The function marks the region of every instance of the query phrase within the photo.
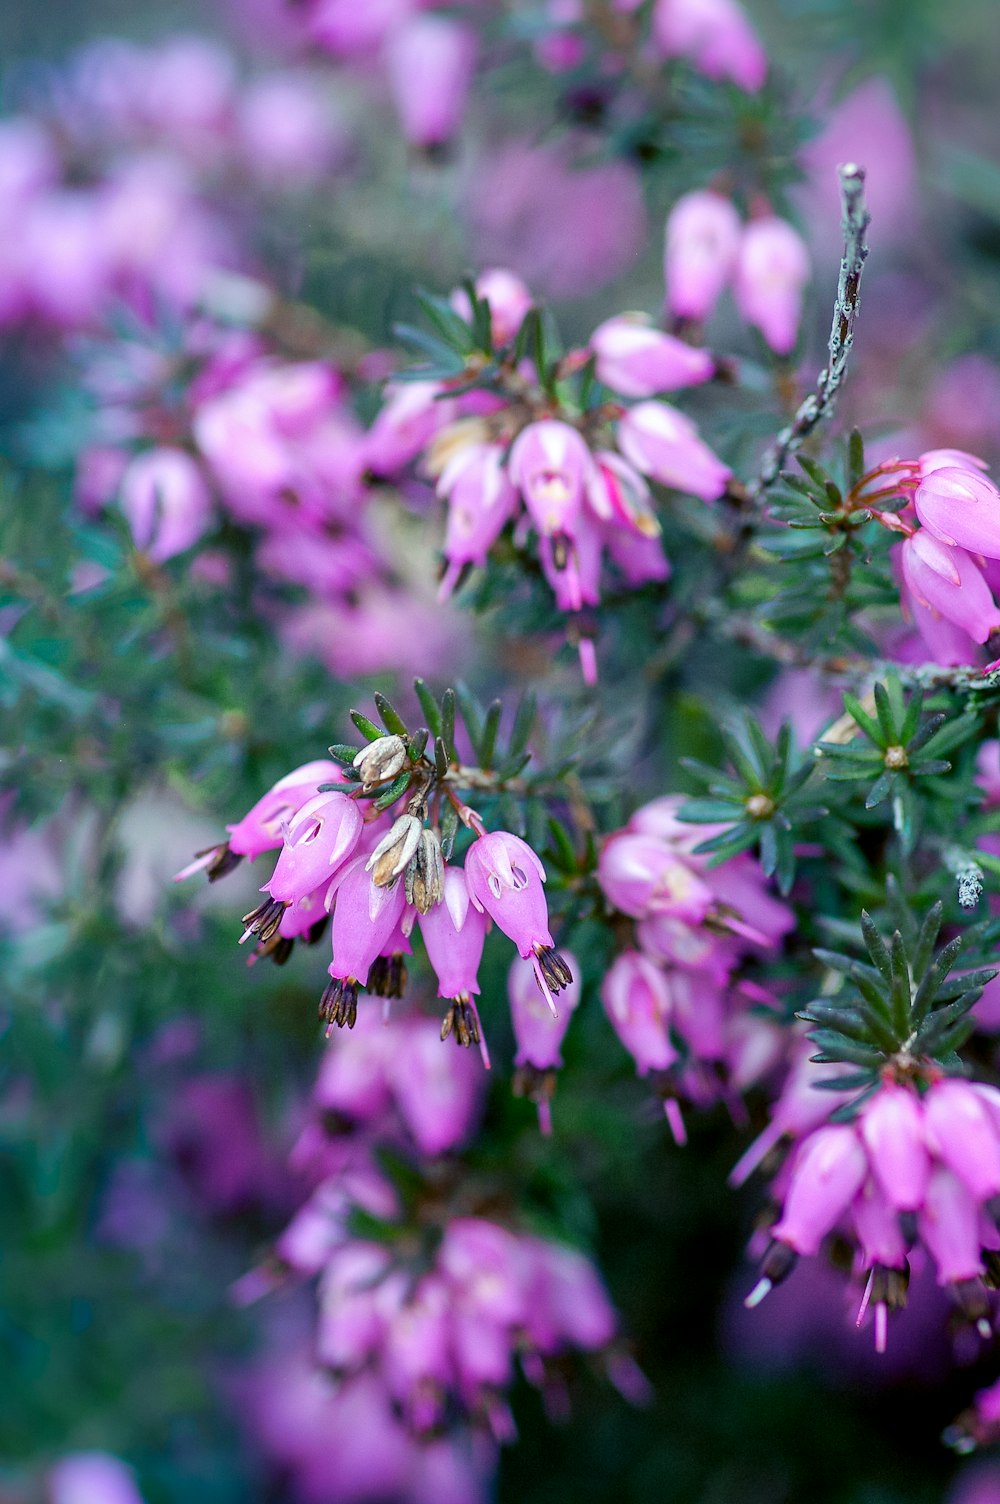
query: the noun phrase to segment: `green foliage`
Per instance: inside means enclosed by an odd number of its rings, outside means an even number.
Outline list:
[[[764,873],[776,877],[781,892],[789,893],[795,876],[795,831],[827,814],[824,807],[810,803],[805,790],[814,770],[813,762],[800,759],[789,723],[783,725],[773,745],[765,736],[758,721],[748,712],[740,723],[719,730],[734,773],[726,775],[693,759],[683,759],[683,766],[706,786],[707,796],[685,802],[679,811],[679,819],[695,823],[721,823],[726,828],[695,848],[710,857],[713,865],[756,846]]]

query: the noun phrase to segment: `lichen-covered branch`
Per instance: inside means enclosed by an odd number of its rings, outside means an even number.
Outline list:
[[[868,252],[865,236],[870,220],[864,197],[865,169],[853,163],[838,167],[842,207],[844,247],[829,343],[829,359],[819,377],[815,388],[800,405],[791,422],[779,435],[764,457],[758,479],[750,494],[752,500],[758,500],[780,475],[788,460],[832,409],[844,378],[853,340],[855,323],[860,306],[861,277]]]

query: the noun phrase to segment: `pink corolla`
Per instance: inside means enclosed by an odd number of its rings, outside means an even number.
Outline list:
[[[507,986],[516,1046],[515,1064],[518,1068],[529,1066],[542,1072],[562,1067],[561,1047],[569,1026],[571,1015],[578,1005],[580,997],[579,964],[568,949],[562,954],[574,977],[561,995],[559,1018],[554,1018],[539,991],[532,967],[526,960],[519,958],[513,962],[508,974]]]
[[[352,1028],[356,1018],[358,986],[367,984],[371,968],[399,923],[406,906],[404,885],[398,878],[388,886],[377,886],[368,867],[369,857],[363,853],[355,857],[337,872],[330,885],[334,889],[332,934],[333,958],[328,969],[331,980],[324,991],[320,1006],[320,1016],[330,1029],[334,1026]]]
[[[544,419],[524,427],[512,446],[508,462],[508,474],[512,483],[521,493],[529,513],[543,535],[573,537],[593,463],[588,446],[578,431],[560,420]]]
[[[452,1149],[468,1136],[477,1118],[484,1080],[482,1066],[469,1050],[442,1049],[440,1025],[433,1019],[414,1018],[403,1022],[397,1046],[389,1057],[389,1075],[395,1104],[408,1132],[422,1155],[437,1155]]]
[[[655,963],[639,951],[626,951],[619,956],[604,977],[601,987],[601,997],[607,1014],[622,1043],[635,1060],[637,1074],[643,1076],[652,1071],[666,1071],[678,1060],[678,1053],[669,1036],[670,997],[665,975]]]
[[[344,793],[333,792],[318,795],[303,805],[286,827],[283,846],[273,874],[263,890],[282,903],[291,904],[330,880],[338,869],[353,854],[361,835],[364,822],[359,805]]]
[[[317,794],[320,784],[343,781],[341,765],[328,760],[318,760],[305,764],[285,775],[235,824],[227,827],[230,836],[227,841],[198,854],[195,860],[176,875],[175,881],[180,881],[204,869],[211,882],[227,874],[245,857],[252,860],[266,851],[282,847],[285,827],[304,804]]]
[[[384,55],[390,89],[404,135],[409,142],[423,148],[438,147],[450,140],[461,123],[470,87],[475,60],[475,35],[469,27],[445,16],[424,14],[412,17],[388,33]]]
[[[471,444],[461,447],[441,472],[437,488],[448,504],[447,526],[443,549],[448,565],[440,589],[441,599],[450,595],[463,569],[468,565],[485,566],[489,551],[517,509],[518,497],[503,464],[503,453],[499,446],[490,444]]]
[[[438,995],[447,998],[458,998],[479,993],[478,970],[485,941],[488,921],[483,909],[472,904],[464,870],[449,866],[444,875],[444,900],[420,916],[419,922],[427,953],[438,979]]]
[[[911,596],[923,607],[958,627],[977,643],[985,643],[991,632],[1000,627],[1000,612],[981,569],[963,548],[946,546],[927,529],[921,529],[904,540],[900,547],[902,574]]]
[[[695,422],[666,403],[651,400],[638,403],[624,414],[617,424],[617,441],[623,456],[637,469],[668,487],[693,495],[707,502],[717,500],[725,490],[732,473],[699,437]]]
[[[710,353],[690,345],[672,335],[656,330],[642,316],[622,315],[605,321],[592,334],[589,343],[596,356],[596,371],[600,381],[626,397],[644,398],[709,381],[715,372],[715,361]]]
[[[473,843],[466,856],[465,875],[473,907],[487,914],[516,945],[522,958],[531,960],[538,984],[554,1014],[557,1010],[551,995],[571,985],[572,974],[557,951],[549,929],[547,907],[544,893],[545,871],[540,859],[527,843],[509,832],[497,831],[480,835]]]
[[[801,236],[788,222],[773,214],[750,222],[743,231],[734,277],[734,294],[738,309],[745,320],[758,328],[771,348],[779,355],[790,355],[796,341],[801,314],[804,288],[810,276],[810,262],[808,250]]]
[[[966,1313],[985,1329],[986,1294],[979,1282],[984,1270],[984,1249],[993,1256],[1000,1242],[990,1211],[1000,1190],[1000,1096],[993,1089],[959,1078],[932,1079],[921,1092],[913,1084],[884,1080],[851,1122],[808,1127],[783,1175],[783,1211],[771,1231],[774,1242],[764,1262],[764,1277],[747,1302],[754,1305],[789,1268],[788,1254],[814,1254],[834,1228],[858,1242],[860,1272],[868,1278],[859,1324],[870,1300],[876,1307],[876,1346],[884,1351],[887,1311],[904,1304],[907,1260],[912,1244],[921,1242],[933,1260],[939,1284],[951,1287]]]
[[[668,216],[665,235],[664,272],[668,309],[681,319],[703,320],[710,314],[735,269],[740,248],[742,229],[740,216],[730,200],[711,190],[696,190],[679,198]]]
[[[598,862],[598,879],[607,897],[616,908],[634,918],[641,918],[653,913],[669,915],[697,925],[706,917],[714,903],[712,891],[693,868],[653,835],[628,830],[615,834],[604,846]]]
[[[738,0],[655,0],[652,19],[653,42],[666,57],[686,57],[699,72],[712,79],[730,79],[746,92],[757,92],[764,84],[768,66],[766,54]]]
[[[988,477],[970,465],[924,465],[931,456],[921,456],[921,478],[914,494],[914,507],[922,525],[943,544],[993,558],[1000,558],[1000,492]]]

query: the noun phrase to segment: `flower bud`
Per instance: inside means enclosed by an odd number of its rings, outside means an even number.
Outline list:
[[[423,148],[440,147],[456,133],[464,112],[475,60],[475,38],[470,28],[439,15],[420,15],[390,30],[385,53],[389,84],[405,138],[413,144]]]
[[[647,957],[636,951],[626,951],[620,955],[606,974],[601,987],[602,1001],[609,1018],[622,1043],[635,1060],[637,1075],[644,1076],[651,1070],[665,1070],[676,1062],[678,1054],[668,1035],[668,1012],[670,1004],[664,973]]]
[[[596,372],[600,381],[626,397],[643,398],[708,381],[713,375],[716,363],[709,352],[689,345],[674,336],[652,328],[643,317],[624,314],[605,321],[591,334],[590,345],[596,355]]]
[[[810,275],[809,253],[803,239],[790,224],[776,216],[770,215],[747,224],[741,241],[734,283],[735,300],[742,316],[759,330],[770,347],[779,355],[788,355],[795,345],[801,312],[803,289]]]
[[[376,846],[368,858],[365,870],[372,872],[372,880],[376,887],[385,888],[392,884],[404,870],[419,846],[423,829],[423,822],[413,815],[405,814],[398,817],[389,831]]]
[[[363,791],[367,792],[378,784],[391,780],[405,767],[407,760],[407,747],[403,739],[397,735],[381,737],[367,745],[354,758],[353,765],[361,777]]]
[[[669,310],[679,318],[702,320],[712,311],[735,266],[739,251],[742,227],[738,212],[728,199],[710,190],[699,190],[686,194],[677,200],[667,220],[664,259],[664,272]]]

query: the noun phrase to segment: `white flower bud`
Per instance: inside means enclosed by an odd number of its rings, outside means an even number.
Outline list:
[[[358,771],[362,780],[362,787],[366,791],[394,777],[403,770],[407,762],[407,749],[404,741],[399,735],[383,736],[364,747],[355,757],[353,765]]]

